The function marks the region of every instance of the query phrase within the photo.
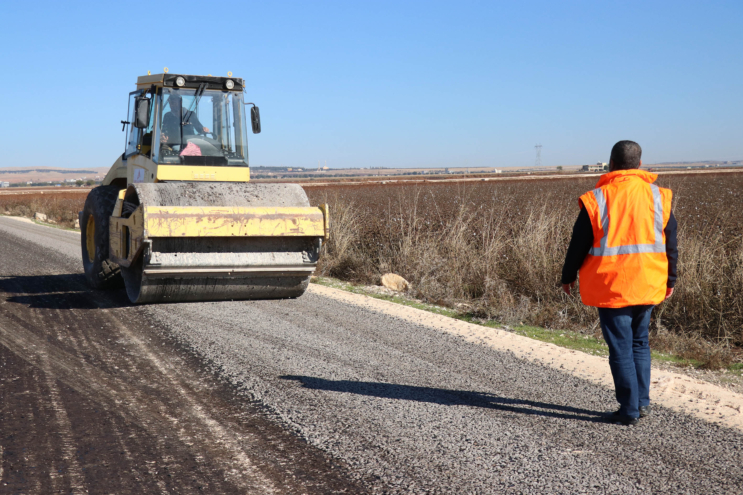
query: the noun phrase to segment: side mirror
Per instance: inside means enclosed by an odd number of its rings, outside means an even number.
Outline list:
[[[251,109],[251,116],[252,131],[255,135],[261,132],[260,114],[259,108],[254,105]]]
[[[135,112],[133,125],[137,128],[147,128],[149,123],[150,107],[150,102],[151,100],[145,97],[136,97],[135,100]]]

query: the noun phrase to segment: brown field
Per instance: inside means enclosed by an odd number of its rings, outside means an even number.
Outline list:
[[[494,181],[433,181],[413,184],[395,183],[362,185],[358,184],[350,185],[337,184],[305,188],[313,204],[327,199],[331,202],[354,203],[363,213],[365,230],[372,224],[384,222],[393,210],[408,210],[415,206],[424,223],[442,226],[463,207],[479,211],[495,209],[504,220],[515,221],[533,212],[536,205],[578,215],[578,197],[595,186],[598,177],[573,176],[568,179],[510,179]],[[680,226],[700,232],[714,224],[731,228],[739,234],[743,224],[743,217],[737,208],[743,207],[743,171],[736,173],[725,173],[660,175],[656,183],[660,186],[671,188],[674,193],[674,211]],[[380,218],[380,209],[385,213]]]
[[[65,180],[72,179],[81,179],[84,177],[88,179],[93,179],[96,177],[104,177],[108,171],[108,167],[99,167],[80,169],[73,169],[54,167],[0,167],[0,181],[7,181],[11,183],[26,183],[27,181],[38,182],[59,182],[64,183]]]
[[[65,227],[73,227],[79,211],[82,210],[89,189],[81,190],[71,190],[43,191],[30,189],[21,191],[14,188],[0,192],[0,213],[8,215],[29,217],[33,217],[36,212],[46,214],[50,220]]]
[[[377,283],[381,274],[394,271],[412,282],[414,295],[425,300],[462,309],[474,315],[495,319],[505,323],[521,323],[552,328],[572,328],[595,334],[598,330],[596,310],[584,307],[577,298],[564,296],[559,289],[561,269],[573,223],[578,212],[577,197],[595,186],[596,177],[576,177],[558,180],[547,179],[480,181],[442,181],[356,185],[337,184],[305,188],[313,205],[324,202],[331,204],[331,237],[319,269],[320,273],[359,283]],[[661,174],[657,184],[674,190],[674,211],[679,223],[679,278],[674,296],[654,313],[654,346],[703,361],[712,368],[732,359],[735,350],[743,346],[743,210],[743,173]],[[64,226],[72,226],[88,191],[56,191],[32,191],[25,194],[0,194],[0,213],[28,216],[40,211]]]
[[[394,169],[370,170],[337,169],[330,172],[344,173],[344,176],[311,172],[299,173],[281,173],[269,178],[259,172],[253,173],[253,182],[280,182],[299,183],[305,186],[324,186],[342,183],[349,185],[376,183],[386,184],[399,182],[414,183],[425,183],[433,181],[445,182],[497,181],[518,179],[523,180],[537,180],[541,179],[570,180],[580,177],[591,177],[599,175],[604,172],[582,172],[579,166],[566,166],[561,172],[552,168],[530,169],[504,168],[502,173],[493,173],[471,168],[468,173],[461,171],[451,174],[444,173],[444,169],[427,169],[426,175],[408,175],[402,170],[419,171],[424,169]],[[736,165],[706,168],[696,163],[690,171],[685,166],[665,165],[648,165],[647,170],[662,173],[666,175],[684,174],[737,173],[743,172],[743,167]]]
[[[365,185],[306,188],[312,203],[327,202],[331,204],[333,234],[322,267],[323,273],[348,280],[374,284],[384,272],[396,272],[412,282],[417,296],[431,302],[468,308],[471,313],[509,323],[523,323],[552,328],[573,328],[590,332],[598,331],[596,311],[581,305],[579,299],[562,294],[559,287],[561,269],[573,224],[578,212],[577,197],[594,187],[597,178],[576,178],[568,180],[509,180],[485,182]],[[661,175],[657,184],[674,190],[674,211],[679,223],[679,277],[674,296],[656,310],[653,325],[655,346],[703,360],[711,368],[732,357],[728,350],[743,345],[743,214],[743,173]]]

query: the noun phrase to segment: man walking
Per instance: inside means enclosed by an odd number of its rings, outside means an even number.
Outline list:
[[[584,304],[598,308],[603,336],[609,347],[609,363],[620,408],[608,417],[609,421],[626,425],[636,425],[639,418],[650,414],[649,386],[650,382],[650,350],[648,342],[648,329],[652,308],[672,295],[676,279],[677,250],[676,221],[671,211],[672,191],[653,185],[658,175],[640,170],[642,150],[638,143],[625,140],[615,144],[611,152],[609,171],[600,178],[595,189],[581,196],[579,202],[581,210],[574,227],[562,274],[562,288],[569,295],[579,272],[581,298]]]

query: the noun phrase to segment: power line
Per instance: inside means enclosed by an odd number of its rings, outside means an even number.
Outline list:
[[[535,144],[536,154],[535,167],[541,167],[542,163],[541,162],[541,154],[542,146],[541,144],[537,144],[536,146]]]

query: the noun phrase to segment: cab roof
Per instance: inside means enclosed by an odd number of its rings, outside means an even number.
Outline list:
[[[231,79],[235,85],[230,91],[242,91],[244,87],[244,80],[240,78],[178,74],[165,73],[139,76],[137,80],[137,89],[143,89],[150,86],[176,88],[196,89],[202,84],[206,84],[206,89],[222,90],[227,91],[226,82]],[[179,87],[176,83],[177,77],[183,77],[185,84]]]

